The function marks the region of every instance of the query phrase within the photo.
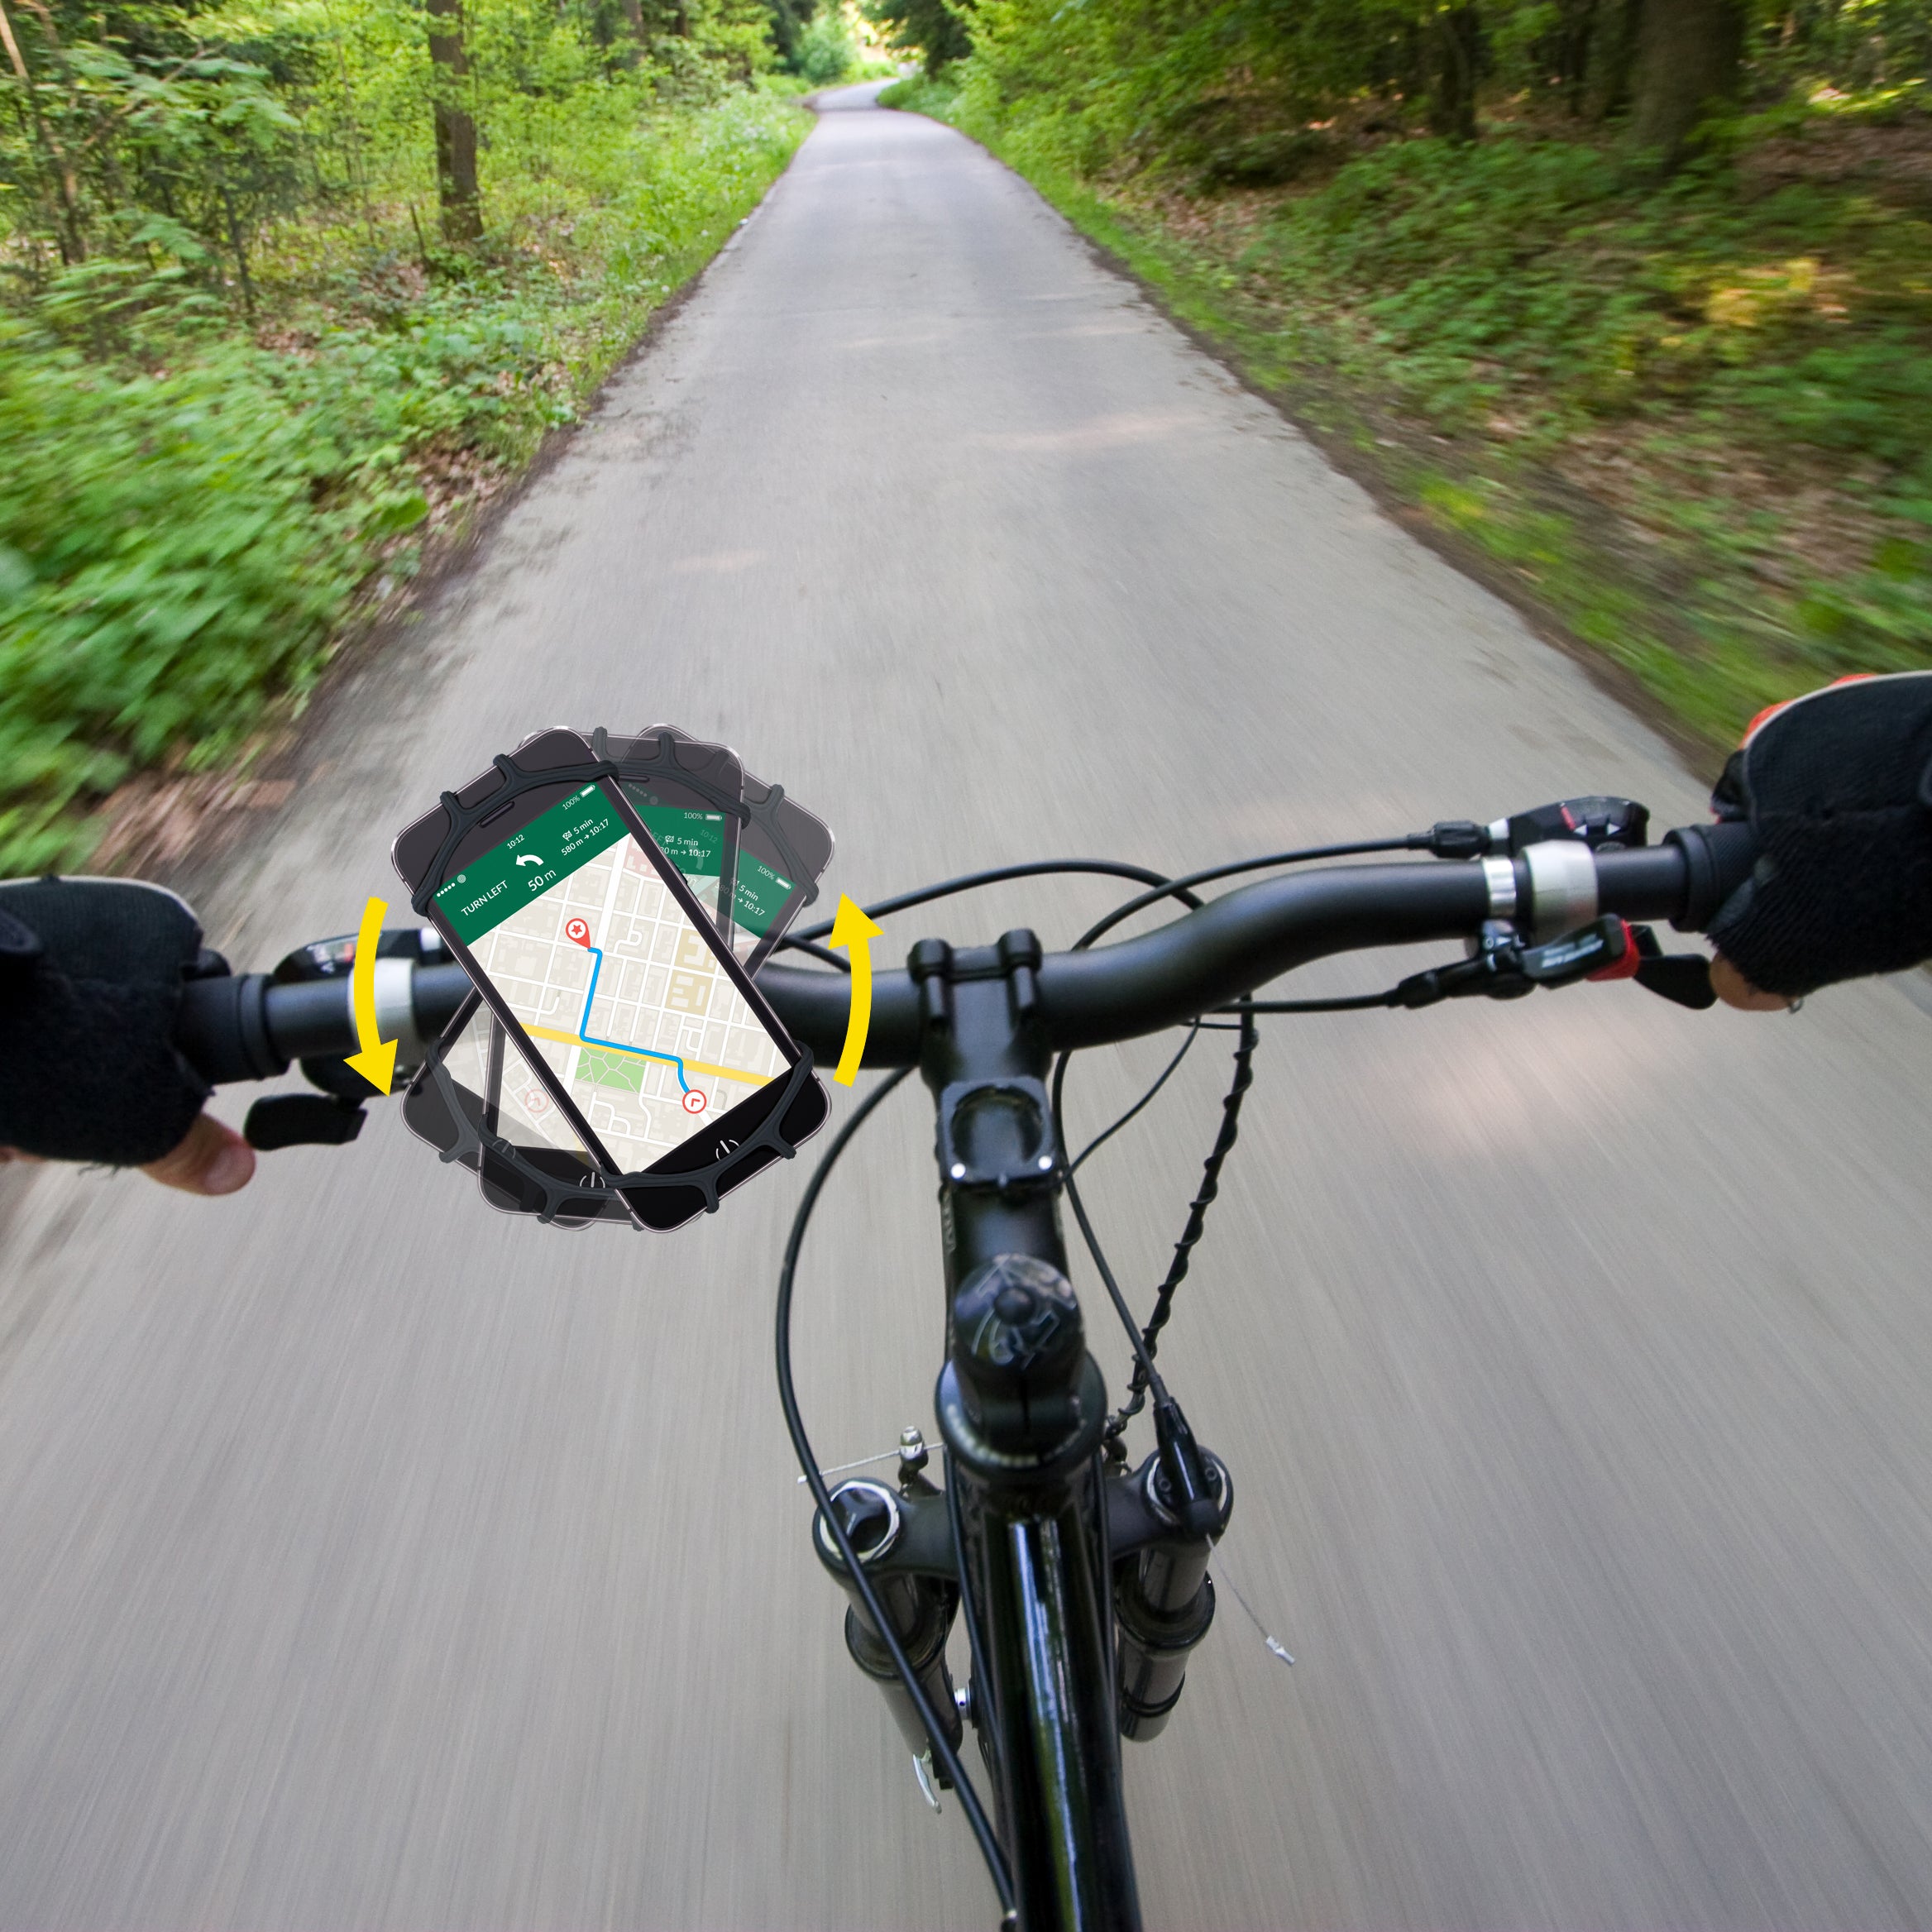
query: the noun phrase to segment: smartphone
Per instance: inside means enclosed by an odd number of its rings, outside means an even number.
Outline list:
[[[586,735],[595,758],[618,764],[619,782],[639,819],[679,870],[726,940],[731,939],[734,884],[742,807],[742,771],[735,753],[724,745],[705,743],[667,729],[633,738],[614,736],[600,727]]]
[[[403,1098],[403,1117],[411,1131],[476,1174],[481,1192],[490,1205],[508,1212],[542,1215],[552,1225],[570,1229],[603,1219],[637,1225],[626,1201],[611,1188],[610,1178],[568,1128],[557,1131],[563,1117],[541,1080],[509,1041],[500,1021],[473,989],[442,1037],[433,1045]]]
[[[831,858],[835,842],[828,826],[776,787],[742,772],[742,808],[731,906],[733,949],[749,974],[756,973],[800,912],[816,898],[818,882]],[[664,737],[681,744],[692,743],[675,728],[657,724],[638,736],[647,740]]]
[[[394,864],[474,983],[552,1107],[537,1111],[548,1143],[594,1161],[639,1225],[662,1230],[680,1226],[706,1205],[701,1188],[677,1186],[674,1177],[744,1156],[716,1179],[720,1194],[778,1157],[771,1146],[744,1146],[790,1094],[780,1131],[793,1145],[823,1124],[827,1101],[816,1078],[791,1079],[801,1055],[676,868],[658,847],[613,777],[584,776],[595,764],[591,747],[576,733],[559,729],[538,734],[454,796],[469,827],[459,838],[447,806],[426,814],[397,838]]]

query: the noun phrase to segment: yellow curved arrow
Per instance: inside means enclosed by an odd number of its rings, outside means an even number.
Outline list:
[[[352,966],[351,998],[360,1051],[347,1058],[346,1063],[386,1096],[392,1088],[398,1041],[380,1041],[375,1007],[374,973],[387,903],[374,897],[368,898],[359,928]]]
[[[848,949],[850,959],[850,1004],[848,1031],[834,1078],[839,1083],[852,1086],[860,1063],[869,1026],[872,1002],[872,976],[869,939],[882,935],[882,930],[846,895],[841,894],[829,941],[830,947]]]

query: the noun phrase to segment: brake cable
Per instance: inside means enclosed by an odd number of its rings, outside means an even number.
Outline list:
[[[1138,911],[1168,896],[1184,896],[1194,886],[1244,873],[1320,860],[1387,852],[1432,849],[1431,834],[1408,834],[1401,837],[1304,849],[1228,863],[1169,880],[1159,889],[1143,893],[1114,909],[1074,943],[1074,950],[1086,949],[1112,927]]]
[[[1191,1050],[1204,1026],[1199,1020],[1188,1023],[1187,1035],[1178,1050],[1150,1088],[1128,1109],[1093,1139],[1069,1165],[1067,1172],[1074,1173],[1104,1143],[1127,1125],[1150,1103]]]
[[[1236,1140],[1242,1102],[1253,1078],[1251,1059],[1260,1036],[1244,1005],[1230,1087],[1223,1099],[1222,1126],[1203,1165],[1203,1177],[1168,1270],[1157,1291],[1154,1310],[1144,1330],[1135,1320],[1098,1241],[1073,1172],[1076,1161],[1064,1174],[1064,1186],[1088,1250],[1130,1341],[1136,1358],[1126,1403],[1108,1419],[1106,1433],[1109,1441],[1121,1435],[1129,1420],[1141,1411],[1150,1392],[1158,1404],[1169,1400],[1163,1380],[1154,1365],[1160,1333],[1169,1320],[1175,1292],[1189,1270],[1192,1251],[1203,1235],[1207,1210],[1217,1196],[1220,1170]],[[1183,1047],[1141,1099],[1086,1149],[1080,1160],[1144,1107],[1178,1065],[1203,1024],[1196,1022]],[[1051,1093],[1054,1117],[1062,1120],[1064,1088],[1070,1051],[1059,1056]]]
[[[779,1279],[776,1315],[776,1356],[780,1396],[789,1435],[821,1520],[833,1541],[921,1721],[935,1757],[956,1790],[998,1896],[1005,1924],[1016,1924],[1015,1901],[1009,1868],[984,1808],[924,1690],[832,1500],[801,1420],[791,1362],[791,1317],[796,1270],[806,1230],[823,1185],[848,1145],[882,1101],[906,1078],[912,1068],[894,1070],[868,1092],[842,1127],[815,1169],[795,1215]]]
[[[1245,1010],[1233,1058],[1234,1071],[1222,1103],[1222,1117],[1217,1139],[1204,1162],[1202,1179],[1166,1274],[1156,1293],[1155,1306],[1144,1333],[1145,1359],[1137,1359],[1126,1401],[1108,1424],[1110,1433],[1118,1435],[1145,1405],[1151,1378],[1151,1364],[1160,1332],[1169,1319],[1175,1292],[1189,1270],[1192,1251],[1203,1236],[1207,1211],[1217,1196],[1221,1169],[1237,1136],[1239,1117],[1244,1097],[1253,1080],[1252,1056],[1260,1038],[1251,1012]]]
[[[1171,881],[1151,869],[1122,862],[1079,859],[1030,862],[988,869],[912,891],[861,909],[874,919],[947,897],[1018,878],[1060,874],[1094,874],[1128,878],[1156,888],[1151,897],[1155,900],[1170,895],[1180,897],[1190,907],[1199,907],[1200,900],[1185,889],[1188,881]],[[789,935],[780,944],[819,954],[811,943],[828,936],[834,923],[825,920]],[[847,962],[834,957],[834,963],[844,966]],[[1150,901],[1144,897],[1136,904]]]
[[[1164,1084],[1207,1022],[1196,1019],[1184,1045],[1141,1099],[1093,1141],[1065,1170],[1064,1184],[1086,1246],[1126,1331],[1136,1357],[1126,1400],[1106,1424],[1108,1441],[1117,1438],[1152,1394],[1158,1409],[1171,1401],[1154,1362],[1160,1335],[1170,1318],[1174,1295],[1191,1265],[1192,1251],[1203,1236],[1207,1211],[1217,1197],[1221,1169],[1237,1137],[1241,1106],[1253,1080],[1252,1057],[1260,1039],[1253,1018],[1256,1011],[1330,1010],[1329,1002],[1259,1002],[1245,999],[1218,1010],[1240,1013],[1239,1033],[1219,1131],[1203,1164],[1202,1179],[1145,1328],[1136,1323],[1086,1212],[1074,1171],[1096,1148],[1138,1114]],[[1433,833],[1303,849],[1230,863],[1184,875],[1121,904],[1089,929],[1071,949],[1081,951],[1136,912],[1168,896],[1183,896],[1195,886],[1248,871],[1383,852],[1432,849]],[[1051,1107],[1055,1121],[1064,1121],[1064,1090],[1070,1051],[1060,1054],[1054,1071]],[[1351,1007],[1391,1004],[1385,995],[1345,1002]]]

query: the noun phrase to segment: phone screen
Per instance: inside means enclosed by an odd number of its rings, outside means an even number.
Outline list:
[[[665,802],[647,787],[626,786],[627,794],[638,815],[662,849],[685,878],[696,897],[716,922],[725,852],[726,818],[723,812],[692,810]]]
[[[622,1170],[638,1172],[662,1160],[791,1068],[791,1052],[755,1011],[598,784],[575,791],[463,868],[434,894],[436,906]],[[581,1141],[559,1107],[524,1105],[524,1123],[557,1148],[576,1149]],[[548,1099],[534,1082],[532,1102]]]
[[[749,952],[757,943],[763,940],[795,893],[795,883],[757,855],[741,849],[735,882],[734,907],[735,925],[747,943],[741,943],[740,952]]]
[[[748,973],[756,973],[804,906],[816,896],[816,882],[830,860],[834,844],[829,828],[777,788],[744,773],[743,796],[748,812],[739,844],[733,905],[734,952]]]

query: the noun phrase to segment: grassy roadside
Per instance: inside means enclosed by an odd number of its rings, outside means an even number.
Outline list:
[[[459,252],[425,239],[414,208],[399,205],[286,222],[267,237],[255,267],[251,322],[208,299],[195,280],[137,257],[85,262],[0,318],[0,875],[107,862],[138,846],[129,817],[239,778],[273,728],[295,713],[342,645],[404,595],[427,551],[457,538],[476,509],[528,466],[549,429],[574,419],[659,308],[703,267],[782,170],[811,123],[785,90],[766,85],[704,103],[640,109],[637,94],[614,89],[575,102],[543,165],[503,181],[485,243]]]
[[[1761,705],[1844,672],[1932,664],[1932,133],[1923,115],[1791,117],[1735,128],[1724,151],[1664,189],[1624,168],[1614,154],[1502,127],[1472,149],[1427,139],[1313,142],[1315,160],[1289,181],[1252,189],[1168,167],[1081,173],[1047,117],[995,119],[968,81],[965,88],[918,78],[886,90],[884,103],[944,119],[983,141],[1389,497],[1413,506],[1508,592],[1629,673],[1690,740],[1724,744]]]

